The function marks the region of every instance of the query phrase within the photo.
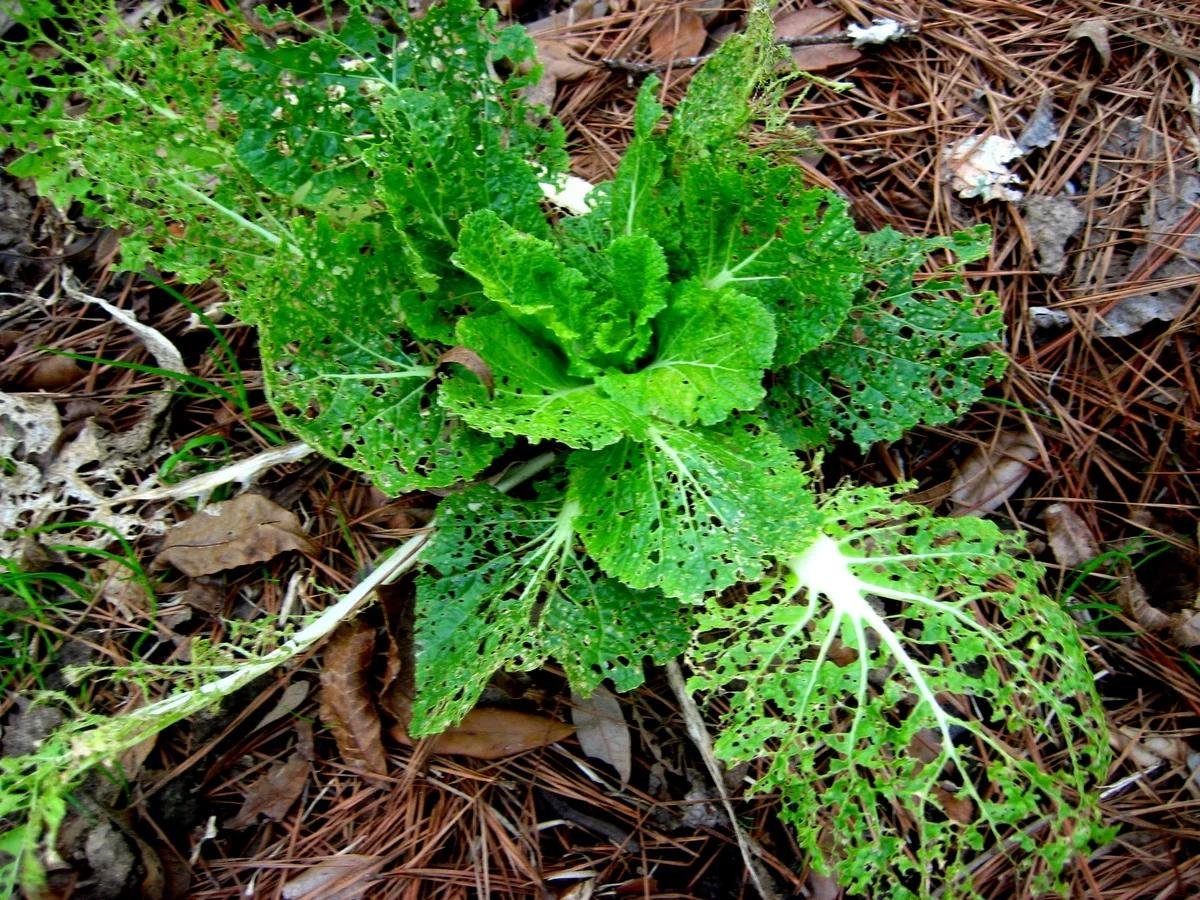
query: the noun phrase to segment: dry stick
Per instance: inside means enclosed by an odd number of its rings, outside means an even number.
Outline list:
[[[639,62],[618,58],[604,57],[599,60],[600,64],[610,69],[639,74],[643,74],[670,69],[696,67],[710,59],[714,53],[669,60],[664,62]],[[855,44],[863,43],[863,39],[859,33],[847,29],[841,31],[815,35],[808,35],[780,38],[775,42],[780,46],[791,48],[830,45]],[[891,38],[897,38],[909,35],[915,32],[915,26],[897,22],[897,30]]]
[[[720,767],[714,753],[711,740],[695,702],[688,690],[684,677],[677,661],[672,660],[667,665],[668,681],[679,703],[688,734],[701,756],[719,796],[736,838],[745,864],[756,889],[763,900],[778,900],[778,895],[755,857],[760,853],[755,842],[742,828],[736,818]]]

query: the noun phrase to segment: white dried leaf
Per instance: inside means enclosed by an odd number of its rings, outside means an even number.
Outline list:
[[[575,215],[583,215],[589,213],[591,209],[588,198],[594,187],[590,182],[576,176],[567,175],[561,186],[550,183],[544,183],[540,185],[545,196],[551,203]]]
[[[1020,182],[1020,177],[1009,170],[1007,164],[1023,155],[1020,147],[1013,140],[995,135],[975,135],[960,140],[943,151],[943,161],[947,169],[950,186],[964,199],[979,198],[986,201],[999,200],[1016,201],[1023,197],[1023,192],[1009,186]]]

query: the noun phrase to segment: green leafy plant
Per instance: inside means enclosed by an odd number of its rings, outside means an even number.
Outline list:
[[[961,267],[988,253],[986,228],[937,239],[859,232],[838,195],[809,187],[778,134],[785,66],[764,7],[702,68],[669,118],[651,77],[638,94],[632,139],[612,181],[595,186],[584,214],[559,214],[544,199],[568,169],[561,126],[524,98],[537,76],[531,39],[465,0],[448,0],[415,20],[403,5],[351,3],[323,29],[279,13],[276,36],[196,6],[143,23],[123,22],[103,3],[75,0],[71,20],[34,1],[23,3],[24,45],[6,54],[2,80],[15,99],[0,115],[19,175],[33,176],[50,198],[126,227],[121,266],[136,271],[150,263],[188,279],[217,278],[258,331],[268,391],[282,423],[309,444],[392,492],[450,487],[417,579],[417,664],[412,733],[433,734],[459,721],[498,668],[533,668],[553,657],[583,695],[607,678],[624,691],[642,683],[644,662],[687,657],[696,694],[719,702],[717,753],[727,762],[762,761],[753,790],[777,792],[802,845],[846,887],[872,895],[972,894],[972,862],[986,851],[1010,855],[1034,892],[1060,888],[1067,860],[1103,836],[1094,789],[1108,762],[1103,716],[1072,620],[1042,594],[1018,538],[981,519],[938,519],[890,489],[819,486],[811,453],[848,438],[864,448],[961,415],[1003,369],[1000,314],[992,298],[967,294]],[[550,448],[557,460],[515,496],[480,483],[480,475]],[[748,140],[758,121],[767,140]]]

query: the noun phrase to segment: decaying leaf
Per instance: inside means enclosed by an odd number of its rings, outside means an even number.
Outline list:
[[[838,30],[843,17],[838,10],[827,8],[806,7],[788,12],[775,20],[777,38],[784,39],[823,34]],[[806,47],[794,47],[791,51],[793,61],[799,69],[809,72],[820,72],[831,68],[853,64],[861,58],[861,52],[850,44],[831,44]]]
[[[428,739],[433,754],[459,755],[486,760],[499,759],[551,744],[564,739],[574,732],[574,728],[549,717],[508,709],[479,707],[470,711],[460,724]],[[413,744],[405,725],[399,722],[390,729],[391,736],[400,743],[409,746]]]
[[[303,790],[310,770],[310,762],[296,752],[285,761],[276,764],[247,789],[243,804],[234,818],[227,823],[227,827],[234,829],[246,828],[256,823],[260,814],[274,821],[281,821]]]
[[[311,546],[295,514],[282,508],[261,494],[245,493],[229,501],[210,505],[169,531],[156,562],[170,564],[191,577],[195,577],[262,562],[288,551],[311,552]]]
[[[323,860],[300,873],[284,884],[281,895],[287,900],[299,900],[318,897],[322,900],[355,900],[366,895],[366,880],[381,857],[362,854],[343,854]]]
[[[975,811],[974,804],[965,792],[955,793],[940,785],[935,785],[933,789],[933,799],[937,804],[950,819],[961,824],[966,824],[972,821]]]
[[[697,56],[701,53],[708,36],[703,20],[698,13],[687,9],[677,9],[665,13],[652,27],[648,36],[650,57],[657,62],[666,63],[675,60]]]
[[[1037,444],[1031,435],[1023,431],[1002,432],[996,440],[978,448],[963,462],[950,493],[950,499],[958,507],[954,515],[981,515],[997,509],[1018,489],[1030,472],[1032,462],[1038,455]]]
[[[1067,33],[1067,38],[1074,41],[1087,40],[1092,44],[1100,58],[1103,68],[1107,68],[1111,61],[1111,49],[1108,34],[1108,24],[1104,19],[1094,18],[1075,23]]]
[[[947,180],[954,191],[964,199],[979,198],[985,201],[1000,200],[1015,201],[1023,198],[1023,192],[1010,186],[1020,182],[1020,177],[1009,170],[1007,164],[1022,155],[1020,147],[1010,139],[994,135],[973,135],[946,147],[943,152],[943,162],[947,171]]]
[[[382,728],[379,714],[372,697],[369,675],[375,651],[375,630],[365,623],[356,621],[344,625],[331,637],[324,651],[320,681],[320,716],[332,732],[343,760],[349,765],[377,775],[387,775],[387,760],[382,743]]]
[[[1047,147],[1060,137],[1060,132],[1054,117],[1053,96],[1052,91],[1045,91],[1040,99],[1037,107],[1017,139],[1017,146],[1025,153],[1038,149]]]
[[[1061,274],[1066,266],[1065,244],[1079,231],[1085,219],[1076,202],[1065,197],[1028,196],[1022,207],[1023,217],[1038,256],[1040,273],[1049,274]]]
[[[1065,568],[1079,568],[1100,555],[1099,546],[1087,525],[1071,507],[1063,503],[1054,503],[1047,507],[1043,514],[1047,535],[1047,542],[1058,563]]]
[[[617,697],[605,687],[599,686],[586,699],[573,693],[572,719],[576,728],[576,734],[583,752],[589,757],[608,763],[616,770],[623,784],[627,783],[631,775],[632,765],[631,735]]]

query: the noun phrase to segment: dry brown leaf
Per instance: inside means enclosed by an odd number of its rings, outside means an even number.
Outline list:
[[[379,713],[372,698],[369,675],[375,652],[375,630],[364,622],[356,621],[342,626],[330,639],[324,651],[320,679],[320,717],[332,731],[343,761],[349,765],[379,775],[387,775],[387,759],[382,743],[382,729]]]
[[[602,686],[596,688],[589,697],[583,698],[573,693],[572,719],[581,748],[586,755],[609,764],[618,774],[623,785],[628,782],[632,771],[632,745],[630,732],[617,697],[611,692]]]
[[[839,30],[842,14],[835,9],[807,7],[789,12],[776,19],[776,35],[781,40],[829,33]],[[810,72],[817,72],[832,68],[851,64],[859,60],[862,54],[850,44],[830,44],[807,47],[796,47],[791,50],[792,58],[798,68]]]
[[[311,546],[295,514],[282,508],[262,495],[247,492],[229,501],[210,505],[169,531],[156,563],[170,564],[192,578],[266,561],[282,553],[290,551],[311,552]]]
[[[487,390],[490,397],[494,390],[494,378],[491,368],[477,352],[466,347],[458,346],[444,351],[437,359],[436,368],[450,362],[461,365],[473,374]]]
[[[1104,19],[1094,18],[1074,24],[1067,33],[1067,39],[1077,41],[1086,39],[1091,43],[1099,55],[1102,65],[1102,69],[1108,67],[1111,61],[1111,49],[1108,36],[1108,24]]]
[[[303,790],[310,770],[310,762],[297,753],[284,762],[278,763],[248,788],[242,805],[235,817],[227,823],[227,827],[237,830],[256,824],[259,816],[263,815],[274,821],[281,821]]]
[[[979,447],[966,459],[953,483],[949,499],[960,508],[953,514],[960,515],[981,515],[997,509],[1018,489],[1030,472],[1032,462],[1038,455],[1037,444],[1031,435],[1023,431],[1002,432],[995,441]]]
[[[372,868],[381,858],[377,856],[360,854],[345,854],[326,859],[303,871],[284,884],[281,895],[287,900],[300,900],[304,898],[320,898],[324,900],[352,900],[366,896],[367,885],[363,882],[372,872]],[[340,888],[346,881],[352,882]]]
[[[1163,630],[1170,627],[1172,620],[1170,616],[1152,605],[1145,590],[1135,576],[1127,575],[1122,578],[1118,588],[1118,598],[1121,605],[1138,624],[1151,631]]]
[[[1171,634],[1173,640],[1176,645],[1185,648],[1190,648],[1200,645],[1200,611],[1194,610],[1185,610],[1175,615],[1172,625]]]
[[[648,36],[650,57],[656,62],[664,63],[696,56],[701,53],[708,37],[704,22],[700,15],[692,10],[678,9],[664,14],[651,28]]]
[[[913,735],[908,748],[908,754],[926,764],[930,763],[939,757],[942,751],[942,736],[940,732],[931,728],[921,728]]]
[[[459,755],[486,760],[499,759],[551,744],[564,739],[574,732],[574,728],[550,717],[501,708],[476,708],[467,714],[459,725],[427,740],[433,754]],[[393,738],[405,745],[413,745],[404,724],[397,723],[389,730]]]
[[[1046,526],[1047,541],[1057,562],[1065,568],[1078,568],[1091,561],[1100,555],[1099,546],[1086,524],[1069,505],[1062,503],[1054,503],[1047,507],[1043,515]]]

